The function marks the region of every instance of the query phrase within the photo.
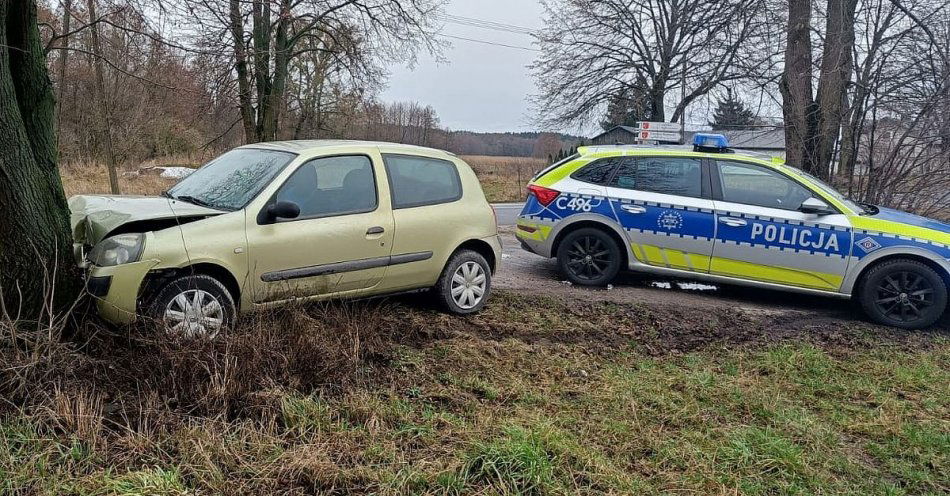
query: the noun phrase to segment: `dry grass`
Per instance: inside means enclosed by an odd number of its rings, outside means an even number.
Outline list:
[[[732,313],[678,310],[676,326],[658,325],[673,309],[568,301],[500,292],[482,315],[462,319],[432,311],[422,298],[303,306],[245,320],[236,331],[213,343],[175,341],[149,327],[115,331],[90,321],[67,340],[13,333],[10,323],[0,324],[0,464],[0,494],[658,494],[676,492],[711,494],[782,494],[799,493],[908,494],[941,493],[947,489],[950,404],[950,352],[945,333],[903,333],[861,324],[789,331],[778,324]]]
[[[525,186],[532,176],[548,163],[541,159],[517,157],[465,156],[463,159],[472,166],[481,181],[487,198],[491,202],[523,201],[525,196]],[[134,174],[138,169],[161,165],[166,166],[170,165],[195,167],[203,162],[190,157],[178,158],[172,158],[150,161],[120,172],[120,189],[123,194],[146,195],[155,195],[166,190],[177,181],[173,179],[164,179],[154,173]],[[93,163],[75,163],[66,165],[60,168],[67,197],[79,194],[109,194],[108,172],[104,165]]]
[[[548,165],[547,160],[523,157],[469,156],[462,157],[473,169],[480,180],[486,195],[490,202],[506,202],[523,201],[526,195],[525,188],[528,182],[535,174]]]

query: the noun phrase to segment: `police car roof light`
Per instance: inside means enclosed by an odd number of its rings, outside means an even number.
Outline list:
[[[728,150],[729,144],[727,138],[720,134],[696,133],[693,140],[694,151],[711,152],[724,152]]]

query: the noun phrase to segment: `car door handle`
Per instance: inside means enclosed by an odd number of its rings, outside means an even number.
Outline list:
[[[628,213],[633,214],[641,214],[647,211],[645,207],[634,205],[621,205],[621,209]]]
[[[741,219],[729,217],[719,217],[719,221],[724,224],[731,227],[739,227],[747,225],[747,221]]]
[[[375,226],[368,229],[366,232],[367,235],[375,235],[382,234],[386,231],[383,227],[379,226]]]

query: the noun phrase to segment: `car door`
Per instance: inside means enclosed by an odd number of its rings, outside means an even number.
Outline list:
[[[300,214],[296,218],[268,221],[256,212],[249,212],[247,222],[249,255],[255,287],[254,302],[265,302],[352,292],[372,288],[380,282],[388,265],[394,232],[394,224],[379,155],[375,153],[319,157],[305,162],[283,183],[268,203],[291,202],[299,206]]]
[[[708,273],[715,232],[714,206],[710,196],[707,166],[702,159],[683,157],[624,157],[606,188],[606,194],[611,200],[615,213],[629,240],[633,253],[640,263],[653,266]]]
[[[804,201],[819,196],[806,186],[781,172],[764,166],[736,161],[718,160],[715,168],[714,191],[718,228],[711,267],[712,274],[813,289],[834,291],[839,289],[847,270],[851,246],[852,232],[848,217],[837,212],[829,215],[817,215],[798,211]]]

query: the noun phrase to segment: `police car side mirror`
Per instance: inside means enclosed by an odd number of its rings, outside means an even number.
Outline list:
[[[834,214],[836,211],[823,201],[817,198],[812,197],[804,201],[801,205],[798,210],[803,213],[821,216]]]

